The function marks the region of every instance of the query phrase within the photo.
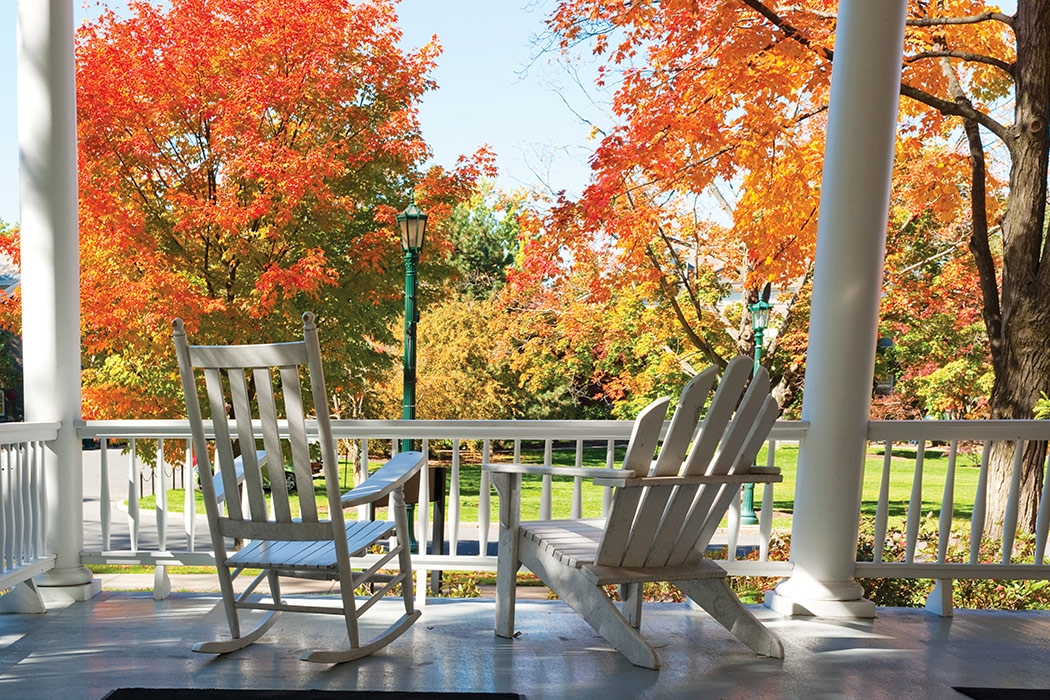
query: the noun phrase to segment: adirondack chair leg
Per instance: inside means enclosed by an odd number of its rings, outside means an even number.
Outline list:
[[[495,635],[506,638],[513,638],[514,631],[517,573],[521,565],[518,550],[518,530],[520,516],[521,478],[519,474],[497,473],[492,474],[492,480],[499,496],[499,515],[500,523],[498,545],[498,556],[495,609]]]
[[[759,655],[777,658],[784,658],[784,650],[780,639],[763,625],[742,603],[730,587],[725,578],[710,578],[706,579],[672,581],[678,588],[722,625]]]
[[[534,543],[525,541],[520,543],[520,552],[523,564],[543,580],[559,597],[586,621],[610,644],[634,665],[655,670],[660,667],[658,658],[653,648],[628,621],[604,591],[586,578],[578,569],[561,564],[537,551]]]
[[[621,584],[619,587],[619,592],[622,602],[621,609],[629,624],[636,629],[640,628],[641,622],[643,591],[643,584],[639,583],[632,584]]]
[[[0,598],[0,613],[19,613],[40,614],[46,612],[46,607],[40,595],[36,585],[32,580],[26,580],[15,585]]]

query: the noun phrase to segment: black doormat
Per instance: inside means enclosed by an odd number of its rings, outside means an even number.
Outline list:
[[[438,700],[524,700],[523,696],[513,693],[491,693],[469,692],[458,693],[383,691],[334,691],[305,689],[299,690],[215,689],[163,688],[120,688],[106,695],[102,700],[362,700],[366,698],[381,698],[385,700],[424,700],[430,698]]]
[[[975,700],[1050,700],[1050,689],[991,688],[975,687],[954,687],[955,690]]]

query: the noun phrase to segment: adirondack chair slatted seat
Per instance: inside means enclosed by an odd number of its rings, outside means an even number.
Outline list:
[[[749,381],[753,362],[740,356],[729,363],[704,414],[704,406],[717,380],[717,368],[706,369],[687,384],[661,445],[660,435],[669,402],[666,397],[653,402],[637,417],[621,470],[572,468],[496,463],[482,465],[491,474],[500,498],[500,526],[496,602],[496,635],[511,638],[514,634],[516,572],[524,564],[634,665],[655,669],[660,666],[656,653],[640,633],[643,582],[669,581],[759,655],[783,658],[783,647],[779,639],[755,618],[730,589],[725,570],[702,555],[742,484],[782,481],[778,469],[752,466],[780,411],[769,391],[769,377],[763,368]],[[593,478],[596,484],[616,487],[607,519],[521,522],[521,474],[552,473]],[[617,584],[622,603],[619,609],[602,587]]]
[[[420,470],[426,459],[420,452],[400,452],[355,489],[341,493],[314,314],[305,313],[303,341],[262,345],[189,346],[182,320],[174,319],[174,341],[214,550],[221,593],[232,638],[198,643],[193,650],[222,655],[248,646],[272,627],[281,611],[343,615],[349,640],[345,649],[303,651],[302,660],[337,664],[371,654],[403,634],[421,614],[414,607],[408,524],[402,489],[405,482]],[[282,600],[279,580],[281,576],[338,580],[340,605]],[[321,451],[326,498],[317,498],[313,488],[306,414],[301,395],[300,372],[308,371]],[[405,613],[366,640],[358,626],[360,616],[400,583]],[[388,505],[393,521],[345,521],[342,509],[363,505]],[[283,471],[287,459],[292,463],[298,485],[299,514],[294,513]],[[234,581],[245,570],[262,570],[239,595],[234,589]],[[203,416],[194,370],[203,370],[208,419]],[[251,611],[256,623],[249,632],[242,631],[241,611]],[[361,603],[355,596],[355,589],[367,584],[373,593]],[[269,583],[269,600],[254,594],[264,579]],[[244,544],[234,552],[232,545],[236,540]],[[213,472],[213,453],[219,469]],[[269,490],[271,506],[264,499]]]

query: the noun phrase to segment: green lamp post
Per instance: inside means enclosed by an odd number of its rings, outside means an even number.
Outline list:
[[[772,305],[769,301],[772,287],[767,282],[759,300],[748,307],[751,314],[754,337],[754,371],[756,375],[761,365],[761,357],[765,330],[768,326]],[[754,483],[744,485],[741,513],[741,523],[754,525],[759,522],[754,510]]]
[[[415,419],[416,399],[416,344],[417,326],[419,318],[416,304],[417,298],[417,266],[423,245],[427,218],[427,214],[416,206],[413,195],[412,201],[406,209],[396,216],[400,232],[405,265],[405,302],[402,419],[408,420]],[[403,437],[400,446],[401,451],[410,451],[412,447],[412,439]],[[410,549],[414,552],[419,549],[414,533],[414,528],[410,528]],[[414,519],[414,504],[407,505],[410,524]]]
[[[405,297],[403,385],[402,419],[415,419],[416,397],[416,342],[417,326],[419,318],[416,304],[417,298],[417,266],[423,245],[427,218],[427,214],[416,206],[413,195],[412,203],[396,217],[399,226],[405,265]],[[401,441],[401,451],[411,450],[411,440],[406,438]]]

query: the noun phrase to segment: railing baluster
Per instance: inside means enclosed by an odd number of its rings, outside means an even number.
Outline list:
[[[1044,461],[1043,478],[1043,484],[1040,497],[1037,517],[1036,536],[1035,564],[1040,566],[1044,561],[1048,532],[1050,528],[1050,482],[1048,470],[1050,466],[1050,451]]]
[[[196,521],[196,498],[195,498],[197,478],[193,468],[193,461],[192,440],[186,440],[185,455],[182,468],[183,475],[184,501],[184,530],[187,541],[187,549],[191,552],[195,551]]]
[[[606,468],[611,470],[615,468],[615,439],[608,439],[606,446]],[[604,487],[602,493],[602,518],[608,515],[612,502],[612,487]]]
[[[162,552],[167,551],[168,510],[167,495],[168,484],[164,454],[164,438],[158,438],[154,477],[154,482],[159,482],[157,487],[159,491],[156,498],[156,512],[158,535],[158,550]],[[166,565],[159,564],[154,567],[154,577],[153,598],[158,600],[166,599],[170,594],[171,586]]]
[[[362,483],[367,479],[369,471],[369,438],[361,438],[360,445],[359,462],[355,466],[355,486]],[[358,520],[363,521],[369,519],[369,506],[363,505],[358,507]]]
[[[873,547],[873,562],[882,562],[888,522],[888,508],[890,481],[892,465],[892,454],[893,444],[892,440],[885,440],[884,456],[876,514],[875,529]]]
[[[768,561],[769,549],[772,532],[773,508],[773,483],[763,483],[762,502],[759,518],[759,561]],[[766,467],[771,468],[775,467],[775,460],[777,441],[771,438],[767,444],[767,454]]]
[[[0,574],[5,572],[14,565],[11,559],[11,548],[7,538],[11,528],[9,522],[12,517],[10,471],[4,463],[2,454],[0,454]]]
[[[480,476],[478,526],[479,553],[483,554],[487,552],[491,519],[491,477],[488,471],[482,471]],[[491,456],[491,440],[485,438],[483,445],[482,463],[489,463]]]
[[[986,517],[987,482],[992,440],[988,439],[983,444],[977,487],[975,493],[973,511],[971,521],[970,564],[979,564],[980,550],[981,544],[983,540]]]
[[[906,536],[906,546],[905,559],[906,563],[912,563],[914,559],[922,508],[922,482],[926,439],[916,441],[917,449],[912,487],[907,515]]]
[[[429,481],[430,471],[429,460],[425,459],[424,464],[420,472],[418,502],[418,519],[417,538],[420,553],[426,553],[426,544],[428,539],[433,540],[432,536],[433,530],[430,520],[430,486]],[[424,456],[429,455],[428,440],[424,439],[421,442],[421,448]],[[428,537],[428,530],[431,535]]]
[[[453,439],[450,485],[449,504],[449,553],[454,555],[458,550],[460,531],[461,512],[460,507],[461,492],[460,475],[461,468],[460,439]]]
[[[132,438],[130,442],[130,456],[128,478],[128,522],[130,531],[131,551],[137,552],[139,539],[139,490],[138,485],[139,473],[137,458],[136,440]]]
[[[38,550],[42,558],[46,552],[46,525],[48,518],[47,482],[45,476],[44,443],[38,440],[35,444],[34,457],[34,464],[38,482],[37,496],[38,500]]]
[[[155,475],[159,478],[159,492],[156,497],[156,513],[158,536],[158,551],[167,551],[167,529],[168,515],[167,492],[168,485],[164,455],[164,439],[158,439],[155,471]]]
[[[582,486],[583,482],[582,477],[575,477],[573,480],[573,490],[570,516],[573,520],[582,518]],[[575,466],[580,469],[583,465],[583,456],[584,443],[583,439],[578,439],[576,442]]]
[[[551,519],[552,507],[552,481],[550,475],[544,475],[542,478],[542,484],[539,511],[539,520],[545,520]],[[552,460],[553,440],[548,438],[545,442],[544,455],[544,464],[549,466],[552,465]]]
[[[1003,528],[1002,547],[1001,555],[1003,564],[1008,564],[1011,558],[1017,526],[1019,502],[1019,493],[1025,440],[1018,439],[1015,443],[1014,455],[1009,493],[1004,516]]]
[[[108,551],[110,547],[112,506],[112,500],[110,492],[110,481],[108,455],[108,440],[100,438],[100,515],[102,535],[102,546],[104,551]]]
[[[938,529],[938,550],[937,559],[938,563],[945,563],[947,554],[947,549],[951,535],[954,507],[954,493],[956,465],[958,442],[953,439],[950,444],[943,496]]]
[[[26,495],[27,481],[25,471],[25,463],[19,459],[18,451],[15,445],[9,444],[4,449],[7,467],[12,475],[13,482],[11,487],[14,498],[12,498],[14,523],[12,543],[12,556],[17,565],[27,560],[26,534],[26,517],[29,511]]]

